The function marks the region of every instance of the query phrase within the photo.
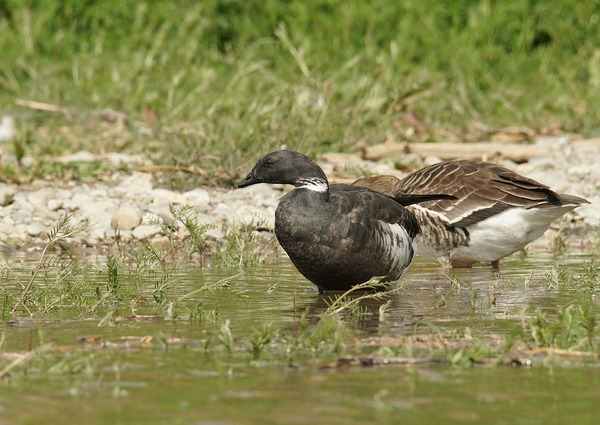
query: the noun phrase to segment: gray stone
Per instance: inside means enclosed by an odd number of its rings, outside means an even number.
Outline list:
[[[143,164],[145,162],[143,157],[140,155],[133,155],[113,152],[106,155],[106,159],[112,166],[116,168],[125,165]]]
[[[63,163],[78,162],[92,162],[97,160],[96,156],[90,152],[86,151],[80,151],[75,153],[63,156],[57,159],[57,162]]]
[[[250,225],[260,228],[273,229],[274,213],[280,197],[292,188],[288,185],[255,185],[239,190],[197,188],[184,193],[160,188],[153,189],[153,174],[136,172],[128,176],[120,170],[104,176],[103,181],[90,184],[75,181],[61,183],[60,187],[54,183],[41,180],[17,186],[0,183],[0,240],[19,249],[26,247],[34,240],[38,241],[67,212],[73,213],[72,225],[89,224],[76,238],[76,243],[91,245],[113,242],[118,228],[121,240],[125,243],[134,239],[149,239],[170,244],[173,237],[183,238],[187,233],[185,227],[173,217],[169,207],[191,206],[196,222],[200,225],[210,225],[205,234],[207,239],[218,241],[223,239],[228,227]],[[540,140],[551,150],[550,156],[533,159],[526,163],[519,164],[503,161],[505,166],[548,185],[557,192],[586,197],[592,204],[575,209],[569,216],[589,226],[600,226],[600,198],[598,187],[600,176],[598,141],[591,139],[587,141]],[[394,168],[394,163],[389,160],[374,162],[362,160],[359,156],[346,160],[330,160],[324,155],[322,165],[337,177],[352,177],[352,171],[344,168],[345,161],[357,169],[363,169],[376,174],[392,174],[401,177],[405,174]],[[116,167],[128,163],[142,163],[144,158],[117,153],[101,156]],[[98,160],[91,153],[79,152],[61,160]],[[176,229],[176,235],[165,236],[162,225],[169,225]],[[414,156],[403,158],[411,163],[421,159]],[[440,158],[426,158],[425,163],[437,162]],[[271,232],[264,237],[273,237]]]
[[[4,115],[0,120],[0,142],[6,142],[11,140],[16,137],[17,133],[14,124],[14,117],[8,115]]]
[[[11,233],[14,229],[14,225],[12,224],[7,223],[3,221],[1,222],[0,223],[0,233],[3,233],[7,235]]]
[[[185,200],[185,203],[189,204],[195,207],[196,209],[203,210],[209,207],[210,197],[209,193],[205,189],[197,188],[184,193],[183,192],[183,196]]]
[[[42,188],[28,193],[27,200],[32,204],[47,207],[48,201],[52,199],[56,199],[57,197],[56,191],[52,188]]]
[[[211,228],[207,230],[206,230],[204,234],[205,239],[211,240],[220,241],[224,239],[225,237],[224,233],[218,228]]]
[[[162,227],[159,225],[141,225],[133,229],[132,233],[133,237],[139,240],[145,239],[154,236],[162,231]]]
[[[46,233],[50,230],[47,226],[40,222],[31,222],[27,227],[27,234],[31,236],[38,236]]]
[[[116,224],[116,228],[119,230],[131,230],[140,224],[142,220],[142,210],[135,205],[128,203],[122,203],[118,208],[113,218]]]
[[[274,228],[274,210],[271,211],[262,209],[249,205],[244,205],[237,208],[233,209],[229,217],[230,223],[243,226],[250,225],[257,227]]]
[[[595,196],[587,197],[588,201],[590,201],[590,204],[584,205],[576,209],[575,212],[576,216],[582,218],[587,225],[594,226],[600,226],[600,208],[596,207],[600,204],[600,194]]]
[[[17,192],[15,187],[6,185],[1,185],[0,188],[0,207],[4,207],[8,205],[12,202],[14,197]]]
[[[423,165],[426,166],[435,164],[441,162],[441,158],[431,155],[426,157],[425,157],[423,161]]]
[[[152,175],[148,173],[135,172],[126,178],[114,189],[126,194],[131,197],[138,195],[145,195],[152,190]]]
[[[185,196],[180,193],[165,189],[158,188],[150,191],[144,198],[147,204],[158,205],[183,204],[187,202]]]

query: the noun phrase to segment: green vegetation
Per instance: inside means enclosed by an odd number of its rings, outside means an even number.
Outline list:
[[[435,280],[410,287],[410,281],[384,292],[363,291],[382,288],[376,280],[343,294],[332,294],[322,297],[305,289],[297,276],[270,275],[267,255],[256,256],[254,243],[245,230],[218,247],[205,243],[203,231],[193,220],[188,222],[189,237],[159,246],[148,243],[119,245],[104,258],[69,252],[69,238],[75,232],[66,216],[52,230],[49,243],[38,253],[36,263],[23,266],[20,258],[3,258],[0,270],[0,311],[5,324],[0,331],[0,382],[17,393],[43,390],[43,399],[80,400],[121,400],[125,406],[136,402],[142,395],[173,401],[200,391],[205,395],[198,401],[202,407],[226,382],[232,393],[249,388],[275,388],[267,400],[283,403],[277,382],[308,375],[303,385],[314,391],[353,388],[357,385],[375,389],[373,404],[378,411],[393,412],[399,408],[386,388],[399,376],[414,388],[426,385],[427,374],[433,374],[432,387],[441,385],[435,373],[459,373],[469,392],[477,382],[502,382],[515,374],[513,366],[524,368],[518,379],[547,369],[555,376],[569,370],[568,379],[598,365],[600,341],[599,313],[595,297],[599,287],[598,267],[593,260],[584,266],[556,266],[547,272],[538,269],[519,279],[491,281],[489,292],[474,284],[468,273],[449,276],[437,271]],[[505,295],[512,291],[520,294],[517,308],[497,309],[495,294]],[[398,317],[399,301],[415,301],[413,317]],[[317,384],[333,376],[352,378],[350,384]],[[217,250],[232,261],[225,263],[206,251]],[[168,390],[188,383],[191,388],[181,393]],[[143,388],[166,388],[153,397]],[[40,417],[38,408],[19,410]],[[480,372],[495,379],[476,379]],[[535,302],[540,293],[549,300]],[[177,219],[186,219],[184,208]],[[257,257],[262,267],[253,267]],[[490,332],[490,323],[500,328]],[[162,408],[149,406],[152,413]],[[220,265],[226,268],[215,274]],[[141,412],[138,417],[153,415]]]
[[[175,275],[180,265],[193,263],[201,268],[207,266],[233,267],[241,272],[251,271],[275,252],[275,244],[256,237],[249,229],[231,227],[224,230],[226,237],[221,245],[203,238],[206,226],[198,224],[187,207],[173,210],[175,218],[184,222],[188,235],[181,238],[174,234],[164,246],[159,247],[147,241],[122,244],[118,239],[116,248],[97,265],[94,255],[90,257],[76,251],[71,245],[72,239],[82,228],[71,226],[71,216],[62,217],[48,234],[48,241],[31,267],[33,271],[24,275],[16,270],[14,265],[0,253],[0,275],[11,285],[0,289],[0,313],[4,321],[12,316],[47,317],[74,317],[82,318],[103,316],[111,322],[117,316],[136,311],[148,312],[175,317],[183,311],[185,317],[200,314],[196,300],[189,304],[183,301],[200,292],[229,289],[230,283],[236,276],[204,284],[181,297],[172,292],[177,283]]]
[[[459,366],[478,364],[510,364],[515,358],[530,354],[558,354],[559,362],[565,355],[597,361],[600,338],[598,310],[593,300],[599,287],[598,266],[592,262],[576,269],[557,266],[533,279],[533,273],[518,282],[498,281],[493,286],[524,290],[564,292],[576,290],[578,294],[557,306],[526,306],[513,314],[512,326],[501,336],[485,332],[485,324],[496,301],[482,296],[480,289],[463,283],[457,275],[445,276],[448,285],[422,313],[405,337],[376,340],[361,337],[360,329],[370,322],[383,326],[388,322],[394,296],[404,297],[408,289],[403,286],[389,287],[374,279],[344,293],[325,296],[321,313],[300,307],[298,322],[292,327],[277,327],[267,320],[257,327],[248,327],[228,317],[232,312],[223,310],[220,304],[235,299],[244,304],[253,301],[237,283],[258,262],[266,261],[266,255],[257,256],[253,241],[243,237],[249,233],[231,229],[232,236],[220,247],[211,247],[202,239],[205,228],[196,224],[185,207],[174,212],[177,220],[185,221],[190,236],[182,241],[174,239],[161,248],[148,242],[139,246],[119,245],[99,263],[70,251],[69,240],[80,230],[71,226],[69,216],[61,218],[48,235],[50,240],[43,248],[31,273],[19,273],[7,258],[2,257],[1,272],[3,280],[13,284],[1,288],[2,320],[28,318],[37,324],[47,320],[93,320],[101,327],[113,327],[131,321],[167,321],[184,324],[200,323],[205,329],[202,339],[184,343],[221,357],[220,361],[263,361],[289,364],[314,360],[319,364],[385,364],[391,358],[417,358]],[[191,290],[182,292],[177,269],[190,262],[189,252],[201,256],[196,260],[202,265],[212,261],[240,272],[221,278],[210,278],[194,284]],[[446,306],[447,298],[462,299],[469,305],[467,322],[449,326],[436,322],[435,314]],[[38,356],[57,355],[64,349],[71,358],[74,347],[58,349],[45,345],[41,335],[39,346],[5,366],[5,374]],[[157,344],[171,349],[183,343],[162,335],[138,341],[141,346]],[[279,288],[270,283],[262,290],[277,303]],[[206,257],[208,250],[218,250],[217,259]],[[219,261],[218,254],[230,260]],[[237,334],[241,325],[244,334]]]
[[[179,187],[234,184],[260,153],[282,146],[309,153],[352,151],[387,140],[436,141],[453,140],[486,140],[495,130],[512,125],[524,125],[539,133],[570,132],[598,135],[600,83],[600,1],[474,1],[208,0],[204,1],[0,0],[0,113],[15,116],[19,137],[0,146],[0,181],[21,183],[37,179],[94,181],[114,172],[105,161],[59,164],[54,157],[82,150],[139,154],[164,167],[158,184]],[[139,242],[117,237],[116,244],[92,255],[70,244],[77,231],[65,216],[50,230],[48,243],[37,252],[0,258],[0,384],[11,389],[0,397],[0,410],[5,417],[14,399],[20,415],[37,410],[36,396],[45,418],[49,411],[82,418],[85,423],[140,423],[144,420],[124,416],[142,405],[155,423],[191,423],[209,417],[214,404],[221,412],[239,404],[243,423],[254,407],[275,402],[290,388],[308,389],[289,398],[302,410],[312,403],[341,416],[344,403],[391,424],[390,412],[410,410],[392,386],[405,381],[421,416],[427,414],[426,398],[438,405],[448,399],[460,408],[464,393],[419,394],[425,379],[445,390],[449,376],[428,378],[441,370],[470,377],[482,370],[503,372],[465,381],[469,384],[504,382],[514,365],[552,371],[553,379],[568,369],[568,378],[588,373],[581,365],[597,366],[600,347],[598,296],[600,274],[596,258],[584,259],[585,265],[572,265],[565,244],[569,229],[561,229],[554,242],[552,264],[516,276],[486,275],[484,284],[467,274],[427,272],[433,280],[376,293],[361,290],[381,289],[376,280],[347,293],[321,297],[294,271],[269,268],[279,252],[275,241],[260,237],[248,228],[221,228],[225,242],[216,242],[206,235],[214,228],[200,223],[188,206],[170,210],[176,222],[164,224],[168,237]],[[181,411],[190,405],[203,409],[193,420],[166,418],[164,406],[147,400],[174,401]],[[124,417],[87,420],[90,411],[101,417],[112,399],[128,398],[134,403],[119,405]],[[354,383],[365,369],[386,369],[358,381],[378,388],[372,394]],[[65,399],[90,397],[94,400],[71,413]],[[157,398],[139,396],[158,381],[162,391]],[[589,387],[571,391],[578,399],[596,387],[590,373]],[[339,379],[323,396],[316,389],[329,379]],[[430,423],[452,423],[472,417],[437,418]],[[257,388],[276,388],[266,403]],[[351,368],[351,374],[326,372]],[[493,388],[483,396],[496,398]],[[340,402],[339,387],[347,399]]]
[[[45,157],[78,150],[142,152],[158,164],[196,165],[207,172],[199,181],[233,182],[242,168],[246,170],[249,157],[282,145],[310,153],[355,150],[359,145],[399,139],[434,141],[450,139],[485,139],[495,128],[522,124],[540,132],[570,131],[594,134],[598,132],[600,89],[600,4],[596,1],[403,1],[346,2],[337,0],[289,1],[232,0],[131,2],[93,1],[30,1],[2,0],[0,4],[0,109],[15,116],[24,140],[14,143],[14,157],[33,156],[37,165],[13,171],[22,178],[64,172],[41,168]],[[52,112],[40,110],[30,104],[15,104],[16,99],[48,103]],[[106,107],[124,112],[125,118],[105,111]]]

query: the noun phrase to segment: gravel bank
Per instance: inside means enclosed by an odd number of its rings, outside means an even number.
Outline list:
[[[266,185],[257,185],[241,190],[229,190],[198,188],[184,192],[172,191],[156,187],[154,176],[150,173],[134,172],[130,174],[115,172],[111,178],[111,183],[90,183],[70,182],[57,186],[55,182],[39,180],[27,185],[0,184],[0,249],[6,251],[14,249],[23,250],[31,246],[39,246],[47,241],[47,233],[62,215],[72,214],[74,224],[88,224],[87,228],[73,239],[74,244],[82,246],[112,245],[118,230],[122,241],[149,239],[158,240],[166,237],[166,224],[178,229],[178,237],[186,237],[186,230],[174,220],[170,207],[189,205],[197,215],[199,222],[212,225],[206,236],[218,241],[224,237],[223,229],[227,226],[246,225],[250,224],[263,228],[272,228],[277,200],[284,188]],[[541,138],[537,142],[551,148],[552,156],[534,159],[518,165],[509,161],[499,161],[505,166],[548,185],[559,193],[569,193],[587,198],[592,203],[577,209],[566,217],[585,231],[591,243],[600,224],[600,147],[597,139],[586,141],[574,141],[564,138]],[[333,181],[351,181],[362,173],[406,175],[395,168],[399,162],[417,167],[439,161],[436,157],[421,158],[414,155],[391,158],[377,162],[365,161],[358,155],[324,154],[319,163]],[[141,158],[112,153],[103,159],[113,164],[136,163]],[[59,159],[63,162],[89,160],[99,160],[93,154],[78,153]],[[537,245],[548,243],[552,235],[546,235]],[[253,157],[248,164],[248,171],[254,163]]]

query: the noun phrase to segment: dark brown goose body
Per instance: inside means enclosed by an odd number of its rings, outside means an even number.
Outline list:
[[[279,242],[301,274],[323,290],[346,290],[353,286],[367,281],[376,276],[384,277],[383,281],[393,281],[401,278],[414,256],[412,242],[419,228],[414,216],[399,204],[372,191],[344,185],[331,185],[328,200],[310,191],[294,190],[281,199],[275,214],[275,232]]]
[[[275,214],[275,232],[279,242],[301,274],[316,285],[321,290],[347,290],[374,277],[382,277],[384,281],[395,281],[403,275],[414,256],[413,241],[419,230],[419,226],[413,214],[396,201],[369,189],[350,185],[328,185],[325,175],[319,167],[304,155],[291,151],[276,151],[262,157],[245,179],[240,182],[239,188],[258,183],[285,183],[294,185],[295,189],[281,198]]]
[[[431,259],[436,259],[444,266],[467,267],[478,261],[489,261],[497,268],[498,260],[521,249],[544,233],[553,221],[578,206],[589,202],[585,199],[570,195],[558,194],[545,185],[496,164],[472,160],[457,160],[441,162],[421,169],[400,180],[390,176],[378,176],[357,180],[355,184],[372,188],[388,195],[442,193],[453,195],[456,199],[442,199],[425,202],[408,208],[416,215],[422,230],[417,240],[419,253]]]

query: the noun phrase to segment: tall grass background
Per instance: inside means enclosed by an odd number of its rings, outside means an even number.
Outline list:
[[[353,151],[362,146],[389,140],[443,141],[483,139],[495,129],[513,125],[528,126],[538,133],[563,132],[598,135],[600,92],[600,1],[442,0],[371,1],[323,0],[302,1],[246,0],[165,1],[53,0],[0,0],[0,113],[15,115],[19,129],[28,135],[27,148],[33,155],[56,154],[82,149],[143,153],[157,162],[194,163],[208,169],[237,171],[248,166],[249,158],[281,145],[313,154],[326,151]],[[110,138],[87,119],[106,107],[124,112],[129,120],[126,134]],[[75,112],[71,117],[15,106],[15,99],[33,100],[63,106]],[[419,131],[405,131],[416,123]]]

